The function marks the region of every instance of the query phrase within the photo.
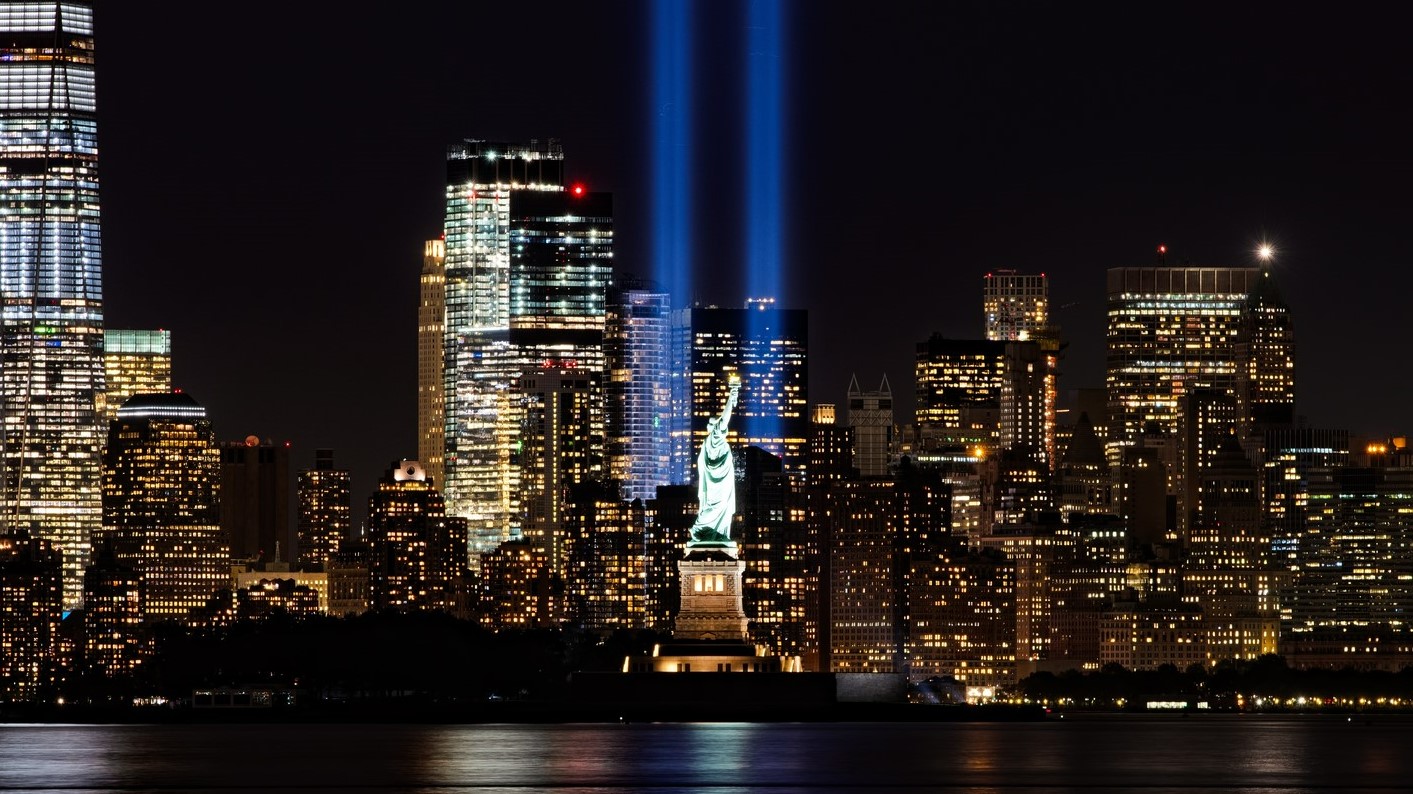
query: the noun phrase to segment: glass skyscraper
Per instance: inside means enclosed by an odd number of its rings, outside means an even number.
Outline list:
[[[101,524],[101,444],[97,402],[104,389],[101,273],[92,3],[78,2],[0,2],[0,195],[0,292],[4,300],[0,316],[0,409],[3,413],[0,496],[3,524],[9,532],[26,529],[53,543],[63,556],[64,603],[70,608],[82,601],[83,570],[89,559],[91,537]]]
[[[670,407],[669,303],[668,294],[641,283],[620,283],[614,298],[610,301],[605,340],[608,374],[606,382],[608,457],[610,476],[620,482],[622,497],[626,500],[655,498],[657,485],[668,484]]]
[[[563,191],[563,155],[557,142],[499,143],[469,139],[449,148],[445,228],[445,316],[444,359],[445,419],[444,492],[448,514],[467,519],[471,552],[483,554],[508,536],[518,494],[511,459],[517,428],[512,408],[514,375],[519,370],[509,343],[511,316],[511,195],[520,191]]]

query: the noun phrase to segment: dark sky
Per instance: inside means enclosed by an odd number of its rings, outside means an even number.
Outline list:
[[[1405,433],[1413,370],[1403,361],[1413,177],[1413,71],[1405,40],[1411,16],[1392,7],[1344,5],[787,1],[787,286],[780,303],[811,310],[811,402],[840,402],[851,373],[868,389],[888,374],[906,421],[911,406],[913,345],[935,331],[962,338],[981,335],[981,276],[1000,267],[1050,275],[1054,316],[1070,341],[1061,387],[1102,386],[1105,269],[1151,264],[1157,243],[1191,265],[1245,266],[1262,238],[1279,248],[1278,276],[1296,320],[1298,411],[1315,424],[1380,434]],[[100,144],[108,327],[171,328],[176,383],[208,407],[220,438],[264,437],[293,442],[293,468],[312,466],[314,448],[329,446],[353,472],[357,513],[387,462],[415,455],[415,315],[422,242],[441,234],[445,147],[460,138],[561,140],[570,177],[614,194],[620,270],[651,273],[648,2],[411,2],[364,11],[349,3],[253,1],[192,9],[167,3],[104,3],[98,10]],[[744,18],[738,2],[697,2],[697,285],[699,298],[739,306]]]

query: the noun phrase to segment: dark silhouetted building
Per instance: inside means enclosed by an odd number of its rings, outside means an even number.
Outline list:
[[[289,444],[261,440],[252,434],[242,442],[224,442],[220,449],[220,525],[229,545],[232,559],[267,562],[296,560],[297,537],[290,524],[289,513],[290,485]]]

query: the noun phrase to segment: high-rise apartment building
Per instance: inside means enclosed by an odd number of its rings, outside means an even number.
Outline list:
[[[205,606],[209,598],[229,582],[230,555],[220,528],[221,455],[204,408],[185,393],[141,394],[126,401],[111,424],[104,456],[103,520],[105,541],[111,542],[118,562],[135,570],[142,579],[144,621],[183,620],[191,611]]]
[[[877,390],[865,392],[859,386],[856,377],[851,378],[847,396],[849,405],[848,424],[853,430],[854,454],[852,463],[862,477],[880,477],[888,475],[888,464],[892,449],[894,418],[891,387],[885,374]]]
[[[645,285],[621,282],[609,300],[605,332],[607,453],[610,476],[621,484],[623,498],[649,500],[656,496],[656,486],[669,483],[670,442],[665,430],[670,424],[671,397],[669,345],[669,295]]]
[[[62,576],[60,554],[52,543],[22,531],[0,536],[0,702],[34,702],[47,700],[55,685],[61,665],[60,646],[60,622],[62,618]]]
[[[568,561],[563,579],[565,594],[565,616],[573,623],[594,629],[636,629],[645,626],[646,502],[638,500],[624,501],[617,488],[594,481],[571,485],[565,516]]]
[[[787,471],[803,471],[810,428],[807,393],[808,317],[806,310],[778,309],[770,299],[751,300],[743,310],[701,306],[672,312],[672,476],[674,484],[694,482],[694,460],[706,433],[708,419],[721,415],[730,373],[741,378],[739,400],[730,423],[730,442],[735,450],[754,445],[782,458]]]
[[[63,601],[69,609],[81,603],[84,566],[88,563],[92,537],[101,524],[101,428],[97,413],[104,388],[102,279],[92,2],[0,3],[0,193],[7,197],[0,205],[0,350],[5,362],[0,372],[0,524],[52,542],[63,558]]]
[[[335,468],[332,449],[316,449],[314,468],[300,472],[297,481],[299,564],[304,570],[313,567],[325,570],[338,553],[341,543],[351,535],[351,474],[348,470]]]
[[[101,421],[106,424],[116,417],[117,409],[129,398],[138,394],[160,393],[172,391],[171,332],[166,330],[146,330],[104,329],[104,364],[106,391],[102,403]]]
[[[404,460],[396,463],[379,481],[377,491],[369,498],[368,541],[371,547],[371,598],[374,608],[385,609],[459,611],[469,570],[465,520],[446,515],[443,498],[427,480],[425,472],[417,461]]]
[[[140,631],[143,604],[141,575],[132,567],[119,561],[112,542],[98,544],[94,563],[87,568],[85,574],[83,627],[84,653],[87,669],[104,677],[117,677],[133,673],[143,658]]]
[[[603,479],[602,390],[599,371],[573,369],[541,369],[524,373],[518,380],[523,420],[514,464],[519,468],[524,512],[522,524],[524,537],[548,550],[553,576],[563,576],[566,563],[564,500],[571,486]]]
[[[445,387],[443,378],[446,312],[445,239],[436,239],[425,242],[422,269],[420,275],[420,296],[418,316],[418,454],[428,475],[436,487],[444,487],[445,421]]]
[[[518,426],[512,386],[521,366],[510,344],[513,217],[510,198],[520,192],[561,192],[564,184],[562,150],[557,142],[500,143],[469,139],[448,149],[445,229],[445,323],[443,368],[445,427],[444,484],[449,514],[467,519],[472,553],[486,552],[510,535],[518,493],[511,458]]]
[[[1175,438],[1185,394],[1202,387],[1235,395],[1249,368],[1239,349],[1248,298],[1262,276],[1257,268],[1183,267],[1127,267],[1108,270],[1107,382],[1110,429],[1108,445],[1113,463],[1119,447],[1134,445],[1141,433],[1155,431]]]

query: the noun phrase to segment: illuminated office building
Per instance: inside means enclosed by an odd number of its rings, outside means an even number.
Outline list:
[[[1110,429],[1108,442],[1111,462],[1116,462],[1119,447],[1134,445],[1141,433],[1153,431],[1175,438],[1184,396],[1196,389],[1211,389],[1235,396],[1249,369],[1238,348],[1246,321],[1244,314],[1248,298],[1262,274],[1257,268],[1168,267],[1127,267],[1108,270],[1107,388]]]
[[[998,443],[1001,395],[1005,383],[1007,343],[1003,341],[950,339],[936,334],[916,346],[916,421],[943,445],[993,447]]]
[[[418,317],[418,456],[434,486],[444,486],[445,422],[445,389],[443,376],[445,340],[446,304],[445,242],[442,238],[425,242],[422,268],[420,275],[420,295]]]
[[[446,515],[443,498],[427,480],[425,472],[417,461],[404,460],[397,463],[380,479],[377,489],[369,501],[367,538],[371,548],[371,601],[377,609],[396,608],[410,611],[437,610],[455,613],[460,612],[469,570],[465,520]]]
[[[1266,523],[1272,535],[1272,557],[1275,564],[1287,569],[1299,568],[1303,559],[1302,548],[1306,547],[1307,515],[1306,507],[1310,501],[1310,471],[1320,469],[1336,469],[1351,465],[1351,444],[1349,431],[1343,430],[1298,427],[1267,431],[1265,439],[1263,508]]]
[[[803,471],[810,428],[807,397],[808,317],[806,310],[777,309],[771,299],[749,300],[746,309],[695,307],[672,312],[672,482],[693,483],[695,457],[706,434],[708,419],[720,415],[727,397],[728,377],[733,373],[741,378],[740,398],[729,425],[730,444],[735,450],[754,445],[782,458],[787,471]]]
[[[220,524],[233,559],[262,562],[289,562],[295,559],[297,538],[289,519],[289,465],[290,447],[288,442],[277,443],[250,435],[244,441],[222,443],[220,449]]]
[[[517,388],[522,396],[520,405],[523,418],[514,463],[519,468],[522,493],[524,537],[549,551],[554,576],[563,576],[566,560],[563,502],[570,486],[603,479],[602,394],[600,371],[574,369],[528,370],[518,379]]]
[[[1303,532],[1299,540],[1297,566],[1288,604],[1290,630],[1296,632],[1384,623],[1407,629],[1413,605],[1413,555],[1408,516],[1413,513],[1413,468],[1402,466],[1343,467],[1312,469],[1307,472],[1309,491]]]
[[[0,702],[34,702],[47,699],[55,684],[60,666],[60,624],[62,617],[62,574],[60,554],[53,544],[22,531],[8,535],[0,535]]]
[[[852,463],[862,477],[881,477],[887,475],[892,443],[894,420],[891,387],[885,374],[877,390],[866,392],[860,389],[856,377],[851,378],[847,395],[849,403],[848,424],[853,430],[854,455]]]
[[[666,430],[670,423],[669,299],[667,293],[623,282],[609,302],[605,328],[606,386],[606,428],[610,476],[621,483],[624,500],[655,498],[656,486],[669,483],[670,444]]]
[[[1021,274],[1014,270],[1000,270],[985,275],[983,292],[986,339],[994,341],[1023,341],[1037,338],[1048,329],[1048,281],[1045,274]]]
[[[172,391],[171,333],[166,330],[130,330],[104,329],[104,364],[106,389],[100,420],[105,424],[115,418],[117,410],[127,399],[138,394],[163,393]]]
[[[104,388],[102,279],[92,3],[78,2],[0,3],[0,192],[7,198],[0,206],[0,356],[0,416],[4,424],[0,448],[0,524],[52,542],[63,558],[63,590],[66,609],[81,604],[84,567],[89,560],[92,536],[101,525],[101,425],[97,413]]]
[[[981,539],[981,547],[1000,551],[1014,565],[1015,587],[1014,607],[1016,616],[1015,653],[1019,675],[1023,677],[1034,671],[1033,663],[1051,658],[1053,609],[1057,570],[1075,559],[1079,553],[1078,532],[1064,524],[1026,522],[993,528],[992,534]]]
[[[471,552],[484,554],[510,535],[518,495],[511,458],[518,426],[512,387],[521,365],[511,349],[513,215],[510,198],[520,192],[563,191],[563,154],[558,142],[500,143],[469,139],[448,148],[445,227],[445,322],[443,370],[445,426],[444,483],[448,513],[467,519]]]
[[[316,567],[323,571],[338,553],[341,542],[350,537],[351,527],[351,474],[348,470],[336,468],[333,461],[333,449],[316,449],[314,468],[300,472],[297,481],[299,564],[304,569]]]
[[[204,408],[185,393],[139,395],[126,401],[111,424],[104,456],[103,507],[104,538],[112,543],[117,561],[134,569],[142,579],[144,621],[183,620],[191,611],[205,606],[209,598],[228,583],[230,555],[221,530],[221,455]]]

